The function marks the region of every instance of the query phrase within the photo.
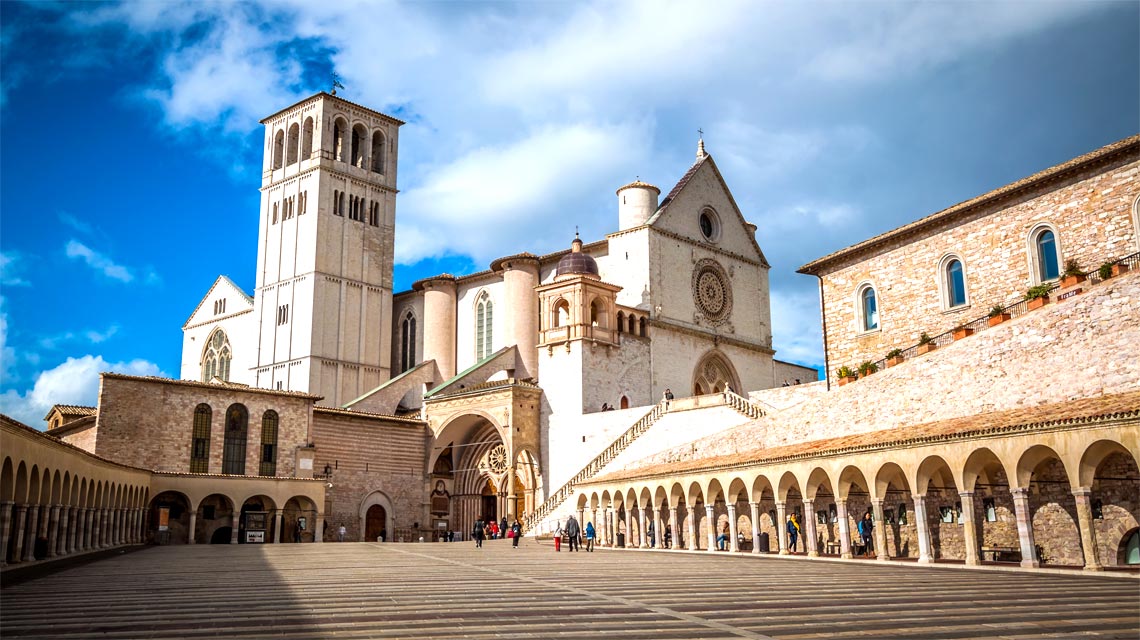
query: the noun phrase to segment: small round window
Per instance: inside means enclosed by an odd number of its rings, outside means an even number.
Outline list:
[[[711,241],[715,241],[719,238],[720,228],[719,221],[716,213],[710,208],[705,208],[699,215],[698,221],[701,232],[705,239]]]

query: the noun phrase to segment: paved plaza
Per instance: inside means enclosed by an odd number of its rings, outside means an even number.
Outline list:
[[[525,638],[665,639],[670,638],[1129,638],[1140,638],[1140,581],[1130,578],[963,570],[868,562],[851,563],[674,552],[599,551],[572,554],[527,540],[516,550],[506,541],[490,541],[479,551],[470,543],[437,544],[207,545],[147,548],[5,587],[2,592],[2,637],[69,638]]]

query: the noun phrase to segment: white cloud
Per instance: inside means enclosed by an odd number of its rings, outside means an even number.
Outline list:
[[[88,266],[109,278],[123,282],[128,283],[134,280],[134,276],[127,267],[117,264],[113,260],[77,241],[72,238],[65,247],[66,255],[70,258],[77,258],[83,260]]]
[[[818,319],[820,315],[818,293],[812,290],[800,291],[788,291],[780,289],[773,289],[770,294],[771,314],[773,325],[773,344],[778,359],[813,366],[823,366],[822,333]]]
[[[21,276],[21,272],[23,269],[23,261],[19,253],[12,251],[0,252],[0,285],[8,287],[23,286],[28,286],[31,284]]]
[[[118,332],[119,326],[116,324],[108,327],[105,331],[101,331],[90,329],[77,332],[69,331],[58,335],[46,337],[39,340],[39,345],[45,349],[55,349],[64,344],[79,341],[84,341],[94,344],[99,344],[106,341]]]
[[[85,221],[80,220],[74,216],[66,212],[58,212],[58,218],[62,223],[80,233],[88,235],[92,234],[94,231],[93,227]]]
[[[15,364],[16,354],[14,348],[8,346],[8,317],[5,308],[6,299],[0,295],[0,380],[7,380],[11,379],[11,371]]]
[[[97,403],[101,372],[113,372],[131,375],[164,376],[156,364],[139,359],[126,362],[108,363],[100,356],[86,355],[79,358],[70,358],[54,368],[39,373],[32,388],[22,393],[10,389],[0,397],[0,411],[30,426],[41,427],[44,415],[54,404],[67,404],[93,406]]]

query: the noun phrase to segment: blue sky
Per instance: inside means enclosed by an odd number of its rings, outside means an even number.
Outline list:
[[[51,403],[95,404],[99,370],[177,376],[183,323],[219,273],[253,292],[262,132],[257,120],[342,78],[345,97],[402,118],[397,215],[397,287],[441,271],[469,273],[501,255],[564,249],[577,224],[590,241],[617,227],[614,189],[638,176],[667,190],[692,162],[698,126],[773,267],[771,277],[775,344],[780,358],[813,365],[822,363],[816,279],[793,273],[807,261],[1137,132],[1140,127],[1140,4],[1133,2],[887,3],[587,2],[538,4],[311,2],[238,3],[0,4],[0,410],[37,426]]]

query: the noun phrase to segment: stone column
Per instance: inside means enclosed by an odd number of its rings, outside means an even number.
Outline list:
[[[133,539],[135,543],[141,543],[143,539],[143,526],[144,512],[143,508],[139,507],[134,510],[135,517],[133,527]]]
[[[886,537],[886,523],[883,514],[883,509],[884,499],[879,498],[877,499],[872,499],[872,509],[874,521],[873,537],[874,541],[877,560],[886,561],[890,559],[887,548]]]
[[[60,521],[60,505],[51,505],[50,512],[48,530],[48,541],[47,558],[53,558],[57,556],[57,551],[60,539],[59,537]],[[66,516],[64,516],[64,527],[66,522]]]
[[[687,519],[688,523],[687,544],[689,550],[698,550],[698,544],[699,530],[697,527],[695,510],[689,509],[687,504]]]
[[[730,552],[736,553],[740,551],[737,538],[736,504],[726,504],[729,528],[729,536],[728,547]]]
[[[979,554],[980,548],[975,511],[974,492],[959,492],[962,508],[962,518],[965,548],[965,565],[981,565]]]
[[[1040,566],[1036,553],[1035,543],[1029,501],[1029,488],[1010,489],[1013,498],[1022,557],[1021,566],[1028,568],[1035,568]]]
[[[1076,508],[1084,559],[1084,569],[1090,571],[1103,571],[1102,566],[1097,555],[1097,548],[1093,516],[1091,506],[1091,489],[1084,487],[1078,487],[1072,492],[1076,501]]]
[[[650,506],[646,510],[648,523],[652,525],[653,529],[653,534],[651,537],[647,528],[646,535],[647,543],[651,549],[656,549],[659,543],[662,530],[658,521],[658,513],[656,509]]]
[[[779,555],[785,555],[789,554],[786,521],[786,502],[780,501],[775,503],[777,512],[777,521],[776,525],[779,545]]]
[[[7,565],[10,534],[12,526],[12,519],[14,503],[11,501],[0,502],[0,566]]]
[[[188,544],[196,544],[196,522],[197,516],[196,511],[191,511],[189,514],[188,539]]]
[[[752,553],[756,554],[760,553],[759,547],[760,529],[759,519],[760,515],[759,502],[750,502],[752,533]]]
[[[100,548],[103,517],[103,513],[102,509],[92,508],[92,518],[90,536],[90,549],[96,549]]]
[[[599,544],[599,539],[602,534],[599,526],[598,517],[598,510],[595,506],[595,508],[591,508],[591,517],[590,521],[594,524],[595,534],[595,544]]]
[[[15,537],[12,544],[12,552],[11,556],[13,565],[22,561],[24,543],[26,537],[25,532],[25,528],[28,506],[23,504],[18,505],[14,505],[15,521],[13,529]]]
[[[424,309],[423,326],[423,361],[435,360],[443,380],[437,382],[453,378],[456,372],[456,316],[457,290],[454,276],[442,275],[413,284],[413,288],[423,290]]]
[[[672,532],[669,547],[671,550],[675,550],[677,547],[678,534],[679,530],[678,528],[677,507],[669,507],[669,521],[670,531]]]
[[[314,542],[323,543],[324,534],[323,536],[325,517],[323,513],[317,515],[316,524],[316,528],[314,531]]]
[[[841,558],[852,559],[850,526],[848,519],[847,503],[845,499],[837,499],[836,503],[838,520],[838,525],[840,541]]]
[[[708,552],[716,552],[718,549],[716,539],[718,535],[717,526],[717,520],[714,511],[714,506],[706,503],[705,508],[708,527],[707,539],[708,543]]]
[[[86,508],[86,516],[84,520],[83,541],[83,550],[89,550],[93,548],[95,536],[96,512],[95,508]]]
[[[231,521],[232,521],[231,532],[231,537],[230,544],[239,544],[239,538],[240,512],[235,510],[232,514]]]
[[[70,555],[76,551],[76,538],[79,530],[77,521],[80,510],[76,507],[70,507],[66,510],[68,511],[67,529],[64,544],[64,553]]]
[[[278,544],[281,542],[281,532],[283,525],[283,514],[279,509],[274,516],[274,528],[273,543]]]
[[[605,522],[605,538],[604,545],[612,548],[616,547],[616,540],[614,524],[614,518],[615,510],[611,507],[607,507],[604,514]]]
[[[647,531],[648,521],[648,513],[644,507],[639,507],[640,522],[639,533],[639,548],[645,549],[649,547]]]
[[[27,531],[24,540],[24,554],[22,560],[28,562],[35,560],[34,551],[39,522],[39,505],[30,505],[27,510]]]
[[[817,543],[816,518],[814,508],[814,501],[805,498],[803,501],[804,513],[802,534],[805,539],[805,548],[809,557],[818,557],[819,553]]]
[[[577,509],[577,517],[580,527],[582,531],[582,535],[584,538],[586,521],[585,516],[585,507]]]
[[[931,538],[929,528],[929,524],[925,500],[925,495],[914,495],[913,498],[916,525],[919,549],[918,563],[932,563],[933,561]]]

